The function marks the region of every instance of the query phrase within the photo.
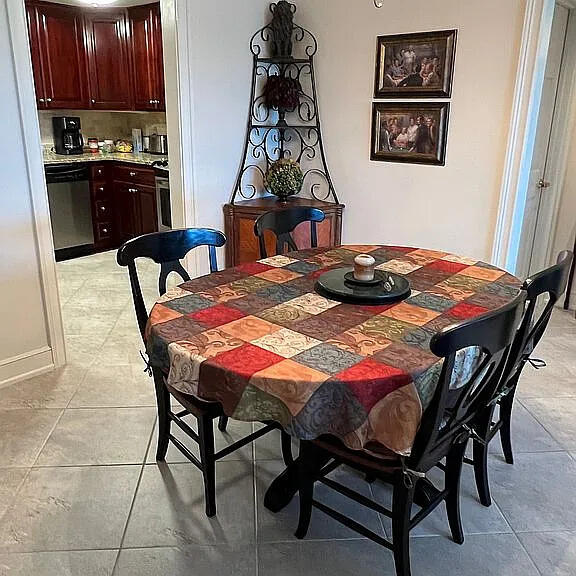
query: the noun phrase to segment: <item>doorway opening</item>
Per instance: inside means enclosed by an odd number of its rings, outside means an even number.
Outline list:
[[[533,154],[530,169],[522,226],[516,272],[519,277],[525,278],[547,267],[553,261],[555,252],[569,247],[557,247],[555,241],[558,213],[563,194],[571,194],[570,190],[565,190],[566,150],[570,145],[570,122],[572,89],[570,64],[574,61],[575,42],[571,35],[571,21],[574,17],[573,11],[562,3],[556,3],[554,11]]]
[[[576,105],[573,101],[576,91],[576,2],[572,0],[528,0],[513,109],[510,134],[493,253],[493,262],[521,278],[543,269],[555,261],[557,252],[573,247],[576,221],[568,233],[563,230],[566,226],[565,199],[576,192],[576,178],[572,188],[567,179],[568,155],[572,145]]]
[[[171,0],[119,0],[112,6],[90,7],[78,0],[55,0],[51,2],[16,0],[10,4],[10,29],[13,40],[29,165],[33,194],[33,207],[37,233],[50,345],[54,367],[64,366],[70,342],[64,339],[62,311],[73,285],[64,288],[58,278],[55,260],[69,260],[68,264],[83,261],[72,259],[88,254],[114,261],[115,247],[129,237],[147,232],[187,226],[190,218],[183,195],[180,94],[179,57],[175,3]],[[150,150],[132,156],[125,149],[135,142],[133,128],[142,128],[141,146]],[[115,145],[117,150],[102,152],[102,142]],[[170,167],[165,166],[167,140],[169,148]],[[155,66],[164,63],[164,71],[159,74]],[[101,148],[96,152],[90,152],[90,144]],[[152,151],[163,154],[147,157]],[[144,136],[160,136],[148,141]],[[77,276],[83,275],[80,265]]]

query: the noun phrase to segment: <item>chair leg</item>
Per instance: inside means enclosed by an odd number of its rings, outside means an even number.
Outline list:
[[[158,439],[156,457],[156,461],[165,461],[166,454],[169,446],[171,426],[170,411],[170,393],[164,384],[163,377],[154,373],[155,388],[156,392],[158,415]]]
[[[228,417],[225,415],[223,415],[219,417],[218,425],[218,429],[222,432],[225,432],[227,428],[228,421]]]
[[[505,460],[509,464],[514,464],[511,436],[511,425],[512,411],[514,400],[514,396],[515,390],[514,390],[500,401],[500,418],[502,421],[502,426],[500,430],[500,438]]]
[[[410,487],[406,486],[404,477],[402,475],[397,481],[394,487],[392,511],[392,537],[394,557],[397,576],[411,576],[409,540],[410,522],[414,492],[414,486]]]
[[[475,479],[480,502],[487,507],[491,506],[491,498],[488,475],[488,444],[483,444],[476,440],[473,441],[473,455]]]
[[[198,428],[200,455],[201,459],[204,484],[206,511],[206,516],[211,517],[216,516],[216,496],[215,473],[215,462],[214,455],[215,451],[214,444],[213,419],[206,416],[200,416],[198,419]]]
[[[298,462],[298,479],[300,506],[299,521],[297,529],[295,533],[296,538],[301,539],[305,538],[308,531],[311,519],[313,506],[313,498],[316,468],[315,463],[315,456],[316,450],[312,443],[307,441],[301,441]]]
[[[291,436],[285,432],[286,431],[281,430],[281,449],[284,462],[288,467],[294,463],[294,460],[292,452],[292,443]]]
[[[462,467],[467,445],[467,441],[453,447],[446,459],[446,464],[445,481],[448,492],[446,499],[446,505],[448,518],[453,540],[458,544],[463,544],[464,540],[460,509],[460,487]]]

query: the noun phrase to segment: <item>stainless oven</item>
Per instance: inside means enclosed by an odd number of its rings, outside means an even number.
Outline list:
[[[156,176],[156,195],[157,203],[158,225],[158,231],[167,231],[173,229],[172,220],[171,199],[169,178],[166,176]]]

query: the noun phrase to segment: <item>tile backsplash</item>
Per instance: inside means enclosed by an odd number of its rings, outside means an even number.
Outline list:
[[[166,134],[166,116],[164,112],[142,112],[138,113],[128,112],[86,111],[63,110],[53,111],[38,111],[42,144],[48,146],[53,146],[53,139],[52,116],[72,116],[79,117],[81,122],[81,130],[85,140],[95,137],[101,140],[108,139],[112,140],[123,139],[132,140],[132,129],[141,128],[144,136],[155,133]]]

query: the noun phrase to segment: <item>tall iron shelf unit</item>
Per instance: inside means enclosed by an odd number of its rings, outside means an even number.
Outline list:
[[[315,80],[314,57],[318,49],[317,41],[309,31],[291,22],[291,56],[273,55],[277,32],[272,21],[253,35],[250,44],[253,60],[250,106],[242,158],[230,202],[224,206],[226,232],[229,240],[227,247],[227,265],[232,266],[258,258],[258,245],[253,233],[253,225],[258,216],[267,211],[294,205],[318,207],[326,213],[326,221],[319,226],[319,246],[338,246],[341,241],[342,213],[344,206],[339,202],[327,164],[323,143]],[[268,193],[265,186],[265,174],[269,167],[280,158],[296,160],[300,165],[304,176],[303,191],[283,204]],[[270,77],[290,78],[299,88],[298,104],[289,109],[268,106],[265,89]],[[309,227],[304,226],[295,233],[296,241],[306,245]],[[272,13],[282,3],[296,13],[296,5],[280,2],[270,6]],[[269,250],[274,254],[274,245],[271,237]]]

